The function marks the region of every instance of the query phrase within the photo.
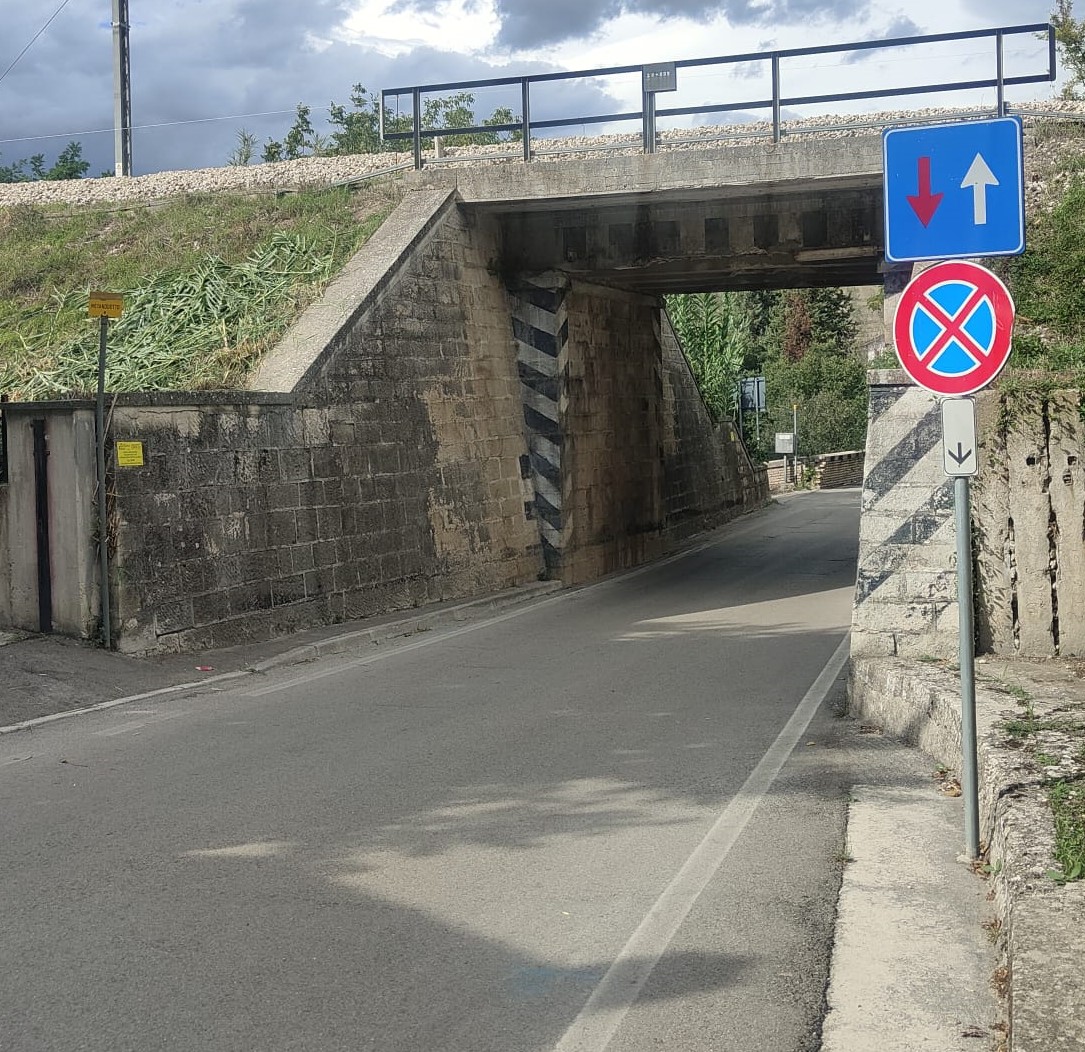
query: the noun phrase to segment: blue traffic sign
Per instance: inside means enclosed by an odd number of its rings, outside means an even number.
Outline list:
[[[884,191],[886,259],[896,262],[938,260],[1021,254],[1025,247],[1024,181],[1021,119],[1013,116],[995,119],[959,122],[920,127],[888,129],[883,134]]]

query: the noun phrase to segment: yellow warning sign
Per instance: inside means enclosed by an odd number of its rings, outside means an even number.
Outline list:
[[[117,463],[119,467],[144,467],[144,449],[142,441],[117,441],[116,446]]]
[[[91,292],[89,296],[89,304],[88,313],[91,318],[107,317],[116,319],[121,317],[123,310],[123,295],[105,292]]]

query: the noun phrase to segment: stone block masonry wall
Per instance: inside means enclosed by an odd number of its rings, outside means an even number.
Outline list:
[[[979,400],[980,464],[973,486],[973,509],[978,643],[981,649],[1002,655],[1024,657],[1085,656],[1085,427],[1082,415],[1082,396],[1079,390],[1058,390],[1020,395],[986,392]]]
[[[661,310],[657,316],[662,357],[663,431],[662,439],[667,529],[675,537],[720,524],[742,512],[758,507],[768,499],[767,475],[763,466],[753,464],[731,424],[714,425],[666,312]]]
[[[194,650],[271,637],[298,628],[504,589],[558,571],[566,582],[583,581],[661,555],[672,535],[711,525],[764,498],[764,484],[730,434],[713,432],[673,335],[661,333],[658,300],[552,276],[511,294],[500,275],[497,219],[462,208],[445,192],[414,191],[260,366],[250,392],[124,396],[113,407],[110,441],[142,442],[143,466],[111,467],[114,635],[124,651]],[[93,444],[83,441],[67,450],[73,471]],[[76,596],[86,623],[95,623],[90,595]],[[77,538],[81,551],[94,551],[85,521]]]
[[[646,561],[665,552],[675,539],[714,526],[767,500],[767,484],[763,470],[755,469],[731,428],[714,428],[677,341],[657,299],[573,280],[563,302],[569,322],[564,386],[560,394],[562,430],[563,532],[562,580],[571,584]]]
[[[863,483],[864,452],[859,451],[843,451],[806,458],[799,457],[799,477],[806,485],[803,475],[809,468],[814,470],[809,483],[810,488],[822,489],[859,486]],[[766,463],[770,490],[774,492],[793,487],[794,466],[791,459],[780,458]]]
[[[568,355],[564,392],[564,489],[565,551],[562,580],[569,584],[593,579],[614,570],[636,565],[664,553],[665,514],[662,443],[664,433],[662,363],[655,319],[659,308],[656,299],[574,281],[566,298],[569,330]]]
[[[938,398],[910,384],[901,370],[884,370],[870,373],[870,407],[863,487],[858,570],[852,637],[852,655],[955,656],[958,648],[955,571],[955,541],[952,482],[944,475],[941,452],[941,421]]]
[[[284,392],[210,398],[159,398],[153,405],[120,405],[114,414],[113,437],[145,442],[147,467],[116,471],[120,638],[126,650],[190,649],[268,637],[296,628],[492,591],[536,580],[543,568],[538,529],[526,513],[521,464],[527,453],[505,290],[488,266],[495,254],[491,230],[441,201],[415,199],[374,248],[388,257],[350,270],[260,371],[265,384],[285,387]]]

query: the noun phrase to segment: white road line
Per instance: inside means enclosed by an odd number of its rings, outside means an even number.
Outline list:
[[[205,687],[209,684],[223,682],[251,676],[250,672],[244,670],[216,675],[200,681],[187,682],[98,703],[93,705],[28,719],[12,725],[0,727],[0,735],[12,734],[73,717],[106,710],[139,701]]]
[[[651,974],[703,890],[713,878],[762,801],[848,659],[850,642],[847,634],[798,705],[794,713],[741,788],[638,926],[555,1048],[555,1052],[604,1052]]]
[[[132,720],[93,732],[98,736],[115,736],[187,715],[187,712],[173,711],[148,714],[145,718]]]

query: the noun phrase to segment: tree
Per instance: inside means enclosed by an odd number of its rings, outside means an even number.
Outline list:
[[[749,330],[743,326],[744,316],[733,310],[733,302],[726,298],[728,294],[698,293],[667,296],[666,301],[668,314],[705,402],[713,417],[718,421],[732,416],[735,410],[737,382],[744,358],[744,351],[749,339]]]
[[[340,155],[380,152],[381,148],[379,116],[379,100],[360,84],[354,84],[350,98],[351,109],[333,101],[329,107],[329,123],[334,130],[330,138],[329,154]]]
[[[69,180],[83,178],[90,166],[89,162],[82,158],[82,145],[76,141],[71,141],[61,152],[52,166],[45,168],[45,154],[35,154],[28,159],[24,158],[8,166],[0,165],[0,183],[12,183],[45,180]]]
[[[299,103],[296,109],[296,115],[295,122],[286,134],[283,144],[283,149],[286,159],[292,160],[297,159],[312,151],[314,143],[314,131],[311,121],[311,107]]]
[[[826,343],[812,345],[799,360],[790,360],[781,355],[765,364],[766,396],[769,407],[777,410],[782,430],[791,431],[791,406],[797,404],[799,420],[799,451],[803,456],[862,448],[865,442],[867,407],[866,366],[856,355]]]
[[[298,104],[295,122],[282,141],[269,138],[264,147],[262,160],[269,162],[292,159],[308,154],[336,156],[380,152],[386,148],[380,137],[380,100],[359,83],[352,87],[349,107],[332,101],[329,106],[328,122],[332,129],[330,136],[324,137],[314,131],[311,118],[311,107]],[[447,96],[426,100],[422,107],[421,122],[423,128],[437,130],[444,128],[469,127],[479,124],[474,112],[474,96],[468,92],[460,92]],[[521,138],[520,133],[498,132],[479,132],[443,137],[446,145],[488,145]],[[385,112],[386,131],[406,132],[412,129],[413,115]],[[495,126],[516,123],[518,119],[507,106],[496,110],[481,124]],[[423,149],[433,147],[433,135],[422,138]]]
[[[1055,29],[1056,42],[1069,77],[1062,91],[1062,96],[1067,99],[1082,99],[1085,86],[1085,20],[1076,20],[1073,16],[1073,0],[1057,0],[1055,8],[1050,17],[1050,21]]]

